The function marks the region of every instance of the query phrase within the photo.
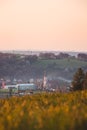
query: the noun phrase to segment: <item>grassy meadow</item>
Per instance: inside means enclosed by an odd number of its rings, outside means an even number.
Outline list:
[[[87,128],[87,91],[83,91],[79,92],[76,92],[64,94],[62,93],[47,93],[30,95],[26,96],[16,97],[12,97],[5,99],[0,99],[0,130],[78,130],[86,130]]]
[[[45,69],[48,67],[49,67],[50,64],[51,66],[54,65],[59,68],[59,67],[62,68],[69,67],[73,68],[77,68],[82,67],[87,65],[87,62],[79,60],[79,59],[65,58],[63,59],[55,59],[41,60],[37,60],[37,62],[33,64],[38,68],[39,67],[41,67]]]
[[[47,72],[48,77],[54,77],[54,78],[59,76],[62,77],[66,78],[67,79],[72,79],[74,74],[78,68],[81,68],[86,69],[87,65],[87,62],[85,61],[83,61],[78,59],[70,58],[66,58],[62,59],[45,59],[41,60],[43,59],[39,59],[34,63],[32,64],[32,68],[35,69],[36,67],[36,73],[38,73],[38,75],[43,74],[44,70]]]

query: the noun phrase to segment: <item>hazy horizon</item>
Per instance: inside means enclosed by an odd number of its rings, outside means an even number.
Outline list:
[[[87,1],[85,0],[43,0],[45,1],[37,0],[31,0],[33,1],[27,0],[0,0],[0,50],[20,50],[49,51],[67,51],[82,52],[86,52],[87,50]]]

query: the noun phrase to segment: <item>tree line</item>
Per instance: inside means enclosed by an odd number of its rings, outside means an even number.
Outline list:
[[[36,61],[38,59],[58,59],[71,58],[76,58],[80,60],[87,61],[87,54],[85,53],[78,53],[77,56],[73,56],[67,53],[61,52],[58,54],[56,54],[52,52],[42,52],[37,55],[35,54],[30,55],[20,54],[4,53],[0,52],[0,59],[7,59],[16,58],[17,59],[22,57],[26,60],[29,60],[31,62]]]

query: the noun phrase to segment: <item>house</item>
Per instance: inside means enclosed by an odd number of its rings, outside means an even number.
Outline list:
[[[26,83],[24,84],[17,84],[16,87],[18,91],[18,93],[23,93],[24,94],[25,93],[29,93],[27,92],[32,93],[37,90],[37,86],[33,83]]]

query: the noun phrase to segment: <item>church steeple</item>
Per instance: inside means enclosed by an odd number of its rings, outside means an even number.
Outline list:
[[[43,89],[46,89],[47,83],[46,71],[44,71],[43,83]]]

